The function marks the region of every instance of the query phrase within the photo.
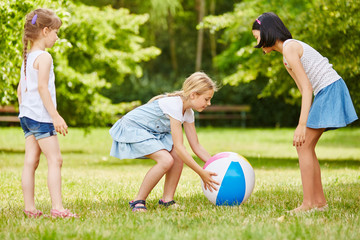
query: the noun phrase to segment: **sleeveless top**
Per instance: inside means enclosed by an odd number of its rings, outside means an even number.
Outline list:
[[[292,39],[288,39],[282,44],[284,48],[288,42],[293,41],[300,43],[303,48],[303,54],[300,60],[304,68],[306,74],[310,81],[315,95],[322,89],[341,78],[336,71],[332,68],[332,64],[330,64],[327,58],[322,56],[319,52],[307,44],[298,40]],[[290,69],[292,68],[283,56],[284,65]]]
[[[21,88],[21,103],[19,107],[19,117],[27,117],[39,122],[43,122],[52,123],[52,119],[46,109],[43,103],[38,90],[38,70],[33,67],[34,62],[39,55],[43,53],[48,53],[45,51],[39,50],[30,53],[27,55],[26,80],[24,72],[24,60],[21,69],[21,76],[20,80]],[[53,63],[51,63],[51,67],[49,75],[48,87],[55,109],[57,105],[56,100],[55,81],[54,68]]]

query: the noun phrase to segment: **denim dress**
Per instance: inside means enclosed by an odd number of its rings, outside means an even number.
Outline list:
[[[170,120],[159,107],[158,99],[154,101],[136,108],[128,113],[116,122],[109,131],[113,141],[110,155],[122,159],[131,159],[143,157],[163,149],[170,152],[172,150],[173,144],[170,125]]]

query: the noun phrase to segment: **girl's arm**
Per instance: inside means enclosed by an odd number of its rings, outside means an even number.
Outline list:
[[[296,42],[289,42],[283,50],[283,54],[285,58],[291,67],[291,69],[286,68],[296,83],[302,95],[301,111],[300,114],[299,122],[294,134],[293,145],[299,148],[305,141],[306,124],[308,117],[312,102],[313,90],[310,81],[307,76],[300,60],[303,52],[302,46]]]
[[[206,162],[211,156],[199,143],[194,122],[190,123],[184,122],[183,126],[184,126],[185,133],[189,142],[190,146],[195,154],[203,161]]]
[[[54,126],[56,131],[65,136],[68,132],[66,123],[62,117],[58,113],[53,102],[52,101],[50,93],[48,89],[48,84],[50,71],[51,67],[52,59],[51,55],[47,53],[43,53],[35,60],[34,64],[34,68],[38,70],[38,90],[41,98],[46,109],[50,115],[53,121]]]
[[[183,143],[183,135],[182,126],[181,122],[171,117],[170,118],[171,131],[174,147],[174,149],[179,156],[185,164],[195,171],[202,179],[204,183],[204,188],[209,190],[212,191],[212,189],[217,190],[217,189],[214,184],[220,185],[219,184],[219,183],[213,180],[211,176],[216,176],[216,174],[205,170],[200,167],[186,150],[186,149]]]
[[[21,96],[21,83],[19,82],[17,89],[17,92],[19,107],[22,101]]]

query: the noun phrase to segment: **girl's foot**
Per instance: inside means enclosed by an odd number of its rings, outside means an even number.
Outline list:
[[[71,210],[67,209],[63,210],[65,211],[61,211],[54,209],[52,209],[50,213],[51,213],[51,217],[56,218],[78,218],[80,217],[76,214],[69,211]]]
[[[37,218],[43,215],[43,214],[40,210],[30,211],[23,210],[25,216],[29,218]]]
[[[297,214],[300,213],[309,213],[315,211],[315,209],[318,207],[312,206],[314,207],[308,206],[306,206],[302,205],[292,210],[286,212],[289,213],[291,215]]]
[[[328,210],[329,208],[328,204],[324,204],[326,205],[316,207],[316,211],[318,211],[323,212]]]
[[[131,208],[133,212],[146,212],[147,210],[146,205],[146,201],[144,200],[138,200],[134,201],[134,200],[129,202],[130,208]]]
[[[175,209],[179,207],[179,205],[173,200],[166,202],[164,202],[161,198],[159,201],[159,205],[162,206],[167,207],[165,208],[171,207],[169,208],[173,208]]]

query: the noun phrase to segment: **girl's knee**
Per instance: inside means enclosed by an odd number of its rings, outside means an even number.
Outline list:
[[[314,152],[315,150],[315,145],[310,144],[306,144],[306,143],[301,146],[299,147],[296,147],[296,149],[298,153],[299,154],[309,152]]]
[[[165,158],[158,162],[164,169],[166,171],[168,171],[174,164],[174,159],[171,157],[167,157],[169,158]]]
[[[63,162],[63,160],[61,156],[57,158],[56,162],[59,166],[61,169]]]
[[[58,162],[61,169],[63,163],[63,159],[60,157],[58,160]]]
[[[61,156],[56,156],[58,157],[55,157],[48,159],[48,164],[52,166],[59,167],[61,168],[63,163],[63,160]]]
[[[26,168],[30,168],[36,170],[38,168],[39,164],[40,158],[36,158],[38,159],[25,159],[24,166]]]

